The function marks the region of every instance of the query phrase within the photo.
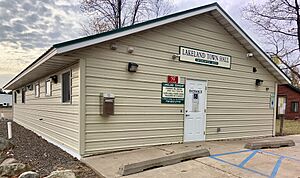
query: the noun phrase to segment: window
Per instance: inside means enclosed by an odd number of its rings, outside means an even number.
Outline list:
[[[45,84],[45,95],[47,96],[51,96],[52,94],[52,88],[51,83],[51,79],[48,79]]]
[[[297,102],[293,101],[292,103],[291,101],[291,106],[292,112],[298,112],[299,110],[299,102]]]
[[[14,103],[17,103],[17,91],[15,91],[14,94]]]
[[[40,86],[37,82],[37,84],[35,84],[35,97],[40,97]]]
[[[69,72],[63,73],[62,76],[62,101],[63,103],[70,102],[71,98],[71,79],[70,70]]]
[[[25,103],[25,98],[26,92],[26,88],[23,88],[22,91],[22,101],[21,99],[22,103]]]

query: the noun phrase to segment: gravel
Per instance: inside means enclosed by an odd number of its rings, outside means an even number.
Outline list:
[[[61,149],[50,143],[31,131],[26,129],[13,121],[12,125],[13,133],[13,137],[11,140],[15,147],[12,152],[15,159],[23,163],[28,163],[35,171],[39,173],[42,177],[50,174],[52,171],[70,169],[74,171],[77,177],[82,178],[99,178],[95,172],[90,168],[84,164]],[[7,132],[6,128],[7,126],[6,121],[0,120],[0,137],[7,138]]]

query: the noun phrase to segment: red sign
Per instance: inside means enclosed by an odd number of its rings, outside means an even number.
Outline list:
[[[170,83],[178,83],[179,79],[179,77],[177,76],[170,76],[170,74],[167,78],[167,82]]]

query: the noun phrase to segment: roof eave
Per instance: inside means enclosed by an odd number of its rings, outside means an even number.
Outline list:
[[[300,88],[297,87],[291,84],[286,84],[286,86],[287,86],[296,92],[300,93]]]
[[[263,50],[248,36],[245,32],[222,8],[218,5],[216,10],[233,26],[235,30],[237,30],[242,37],[247,40],[247,41],[262,57],[278,72],[287,84],[290,84],[291,82],[290,78],[277,66]]]
[[[178,15],[158,21],[154,23],[150,23],[132,28],[128,27],[124,30],[119,32],[109,34],[109,35],[85,41],[84,40],[77,43],[72,43],[72,41],[56,45],[58,49],[58,53],[62,53],[67,52],[96,44],[121,37],[148,29],[156,27],[162,25],[180,20],[197,15],[216,10],[241,34],[243,38],[247,40],[250,45],[254,47],[254,48],[275,70],[279,73],[283,80],[280,82],[289,84],[292,82],[289,78],[269,57],[243,30],[236,23],[217,3],[207,5],[205,8],[200,8],[197,10],[186,14]],[[63,45],[65,44],[70,44],[68,45]]]
[[[47,51],[40,57],[21,72],[9,82],[4,86],[4,89],[15,89],[11,86],[28,73],[33,70],[38,66],[49,59],[57,54],[59,54],[71,51],[89,46],[118,38],[135,33],[169,23],[184,19],[190,17],[208,12],[215,10],[223,16],[238,32],[248,42],[275,70],[279,75],[283,81],[284,81],[290,85],[291,81],[279,68],[264,52],[235,22],[217,3],[213,3],[202,7],[181,12],[173,14],[163,17],[138,24],[113,31],[91,36],[89,37],[85,37],[61,43],[56,44]]]
[[[25,75],[36,68],[37,67],[42,63],[46,61],[50,58],[57,54],[57,49],[53,47],[51,47],[37,59],[23,70],[18,74],[4,86],[3,85],[3,89],[8,90],[12,90],[16,88],[12,88],[12,85],[20,79]]]

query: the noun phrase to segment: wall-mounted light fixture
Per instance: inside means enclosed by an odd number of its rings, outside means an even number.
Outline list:
[[[127,52],[129,53],[133,53],[134,52],[134,48],[132,47],[128,47]]]
[[[263,80],[259,79],[255,79],[257,80],[255,82],[256,86],[261,86],[263,84]]]
[[[128,72],[136,72],[138,67],[138,64],[131,62],[129,62],[128,65]]]
[[[56,75],[52,75],[54,76],[50,76],[50,78],[54,84],[58,83],[58,76]]]
[[[116,43],[111,43],[110,48],[112,50],[116,50],[117,48],[117,47]]]
[[[180,55],[178,54],[173,54],[172,57],[173,60],[179,59]]]
[[[18,90],[15,91],[19,94],[20,92],[19,88]]]
[[[247,53],[247,55],[245,55],[249,58],[253,57],[255,55],[252,53]]]
[[[257,72],[257,68],[255,67],[253,67],[253,73],[256,73]]]
[[[33,89],[33,85],[31,84],[29,85],[27,85],[27,89],[30,91],[34,90]]]

